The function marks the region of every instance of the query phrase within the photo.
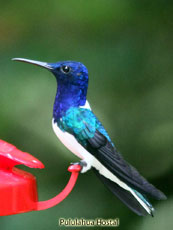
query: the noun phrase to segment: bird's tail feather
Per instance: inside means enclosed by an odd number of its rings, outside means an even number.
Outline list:
[[[93,168],[94,172],[112,193],[118,197],[124,204],[134,212],[137,214],[141,216],[145,216],[148,214],[153,215],[154,208],[152,206],[144,196],[140,193],[135,190],[131,189],[132,192],[126,190],[121,187],[117,184],[106,178],[100,174],[97,170]]]

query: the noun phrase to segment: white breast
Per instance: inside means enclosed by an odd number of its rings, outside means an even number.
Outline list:
[[[52,122],[53,129],[55,133],[59,139],[70,151],[76,155],[81,159],[91,166],[95,167],[99,172],[107,178],[119,184],[121,184],[121,187],[127,187],[125,186],[127,185],[122,182],[114,175],[103,165],[90,153],[75,139],[75,137],[67,132],[63,132],[57,125],[56,122],[55,124],[53,119]]]
[[[80,108],[83,108],[91,110],[91,108],[89,103],[86,99],[86,102],[84,106],[80,106]]]
[[[87,170],[82,171],[84,172],[91,168],[91,166],[95,168],[99,171],[99,173],[112,181],[116,183],[123,188],[128,191],[132,193],[132,194],[138,201],[147,211],[149,214],[149,210],[145,203],[138,197],[130,187],[118,178],[110,171],[103,165],[90,153],[78,142],[74,136],[67,132],[63,132],[58,126],[57,123],[54,123],[54,118],[52,121],[52,126],[55,133],[59,139],[69,150],[87,163]],[[86,108],[91,110],[89,103],[86,100],[86,104],[81,108]]]

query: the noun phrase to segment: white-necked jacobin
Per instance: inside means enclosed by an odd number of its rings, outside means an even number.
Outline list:
[[[81,172],[85,172],[92,167],[95,173],[108,188],[115,195],[126,205],[137,214],[143,216],[147,214],[153,215],[154,208],[148,200],[147,196],[160,200],[166,199],[166,196],[159,190],[151,184],[143,177],[139,173],[135,168],[125,161],[120,153],[116,149],[104,127],[92,111],[87,99],[88,79],[88,70],[81,62],[65,61],[54,63],[41,62],[20,58],[15,58],[12,60],[30,63],[47,69],[52,72],[56,79],[58,87],[54,103],[52,125],[55,133],[60,140],[70,151],[78,156],[82,160],[78,163],[82,166]]]

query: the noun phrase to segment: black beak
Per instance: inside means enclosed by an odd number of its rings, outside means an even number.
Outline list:
[[[28,63],[38,66],[51,70],[54,68],[52,67],[51,64],[44,62],[36,61],[28,59],[20,58],[14,58],[11,60],[16,61],[24,62]]]

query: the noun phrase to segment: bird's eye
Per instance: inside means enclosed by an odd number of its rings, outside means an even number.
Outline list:
[[[64,74],[68,74],[70,72],[71,68],[69,66],[65,65],[61,67],[61,72],[66,73]]]

